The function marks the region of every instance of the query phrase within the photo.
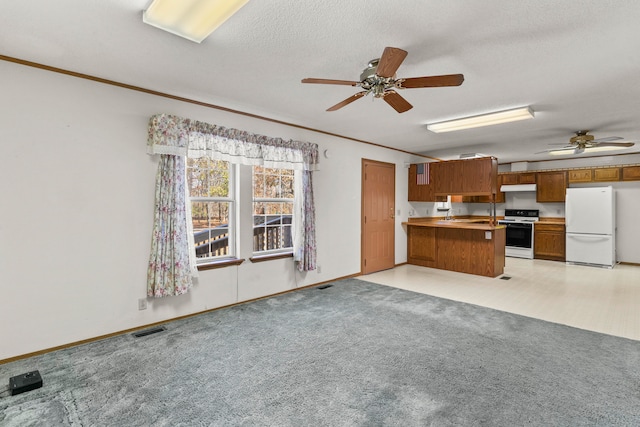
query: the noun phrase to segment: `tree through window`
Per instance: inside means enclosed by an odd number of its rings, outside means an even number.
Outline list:
[[[200,259],[205,259],[235,256],[233,213],[235,208],[235,197],[231,183],[232,179],[232,166],[229,162],[214,160],[204,157],[187,159],[187,181],[191,203],[191,210],[196,256]]]

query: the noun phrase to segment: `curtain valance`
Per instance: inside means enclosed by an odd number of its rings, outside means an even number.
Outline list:
[[[148,129],[148,154],[167,154],[194,157],[201,157],[205,156],[218,160],[225,160],[234,163],[253,165],[261,165],[274,168],[285,168],[301,170],[314,170],[318,160],[318,144],[269,137],[231,128],[226,128],[203,122],[166,114],[159,114],[151,117]]]

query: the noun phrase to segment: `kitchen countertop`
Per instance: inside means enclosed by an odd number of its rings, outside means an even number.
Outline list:
[[[487,219],[464,218],[460,219],[444,220],[436,218],[416,218],[411,220],[408,222],[402,222],[403,225],[420,227],[451,228],[485,230],[492,230],[504,228],[506,226],[497,224],[491,225]]]
[[[535,223],[544,224],[559,224],[564,225],[565,223],[565,218],[561,217],[542,217]]]

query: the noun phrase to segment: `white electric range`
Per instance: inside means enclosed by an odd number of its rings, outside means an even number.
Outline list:
[[[498,221],[498,224],[506,225],[506,239],[505,256],[534,259],[534,225],[539,219],[539,210],[531,209],[506,209],[504,219]]]

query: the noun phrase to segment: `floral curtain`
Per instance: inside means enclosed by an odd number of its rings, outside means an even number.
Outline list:
[[[318,162],[318,144],[269,137],[166,114],[151,116],[148,131],[148,154],[161,154],[156,187],[156,212],[148,276],[148,295],[159,297],[184,293],[191,287],[191,277],[197,275],[192,233],[190,229],[191,219],[186,191],[184,158],[206,156],[216,160],[223,160],[238,164],[261,165],[271,168],[288,168],[301,172],[300,189],[295,193],[296,205],[300,207],[300,216],[294,228],[294,258],[298,263],[298,269],[302,271],[314,270],[316,265],[315,215],[311,174]]]
[[[165,154],[161,156],[156,179],[155,210],[155,216],[150,258],[148,266],[147,295],[151,297],[160,297],[184,294],[192,287],[191,275],[193,271],[190,267],[190,250],[188,229],[190,220],[187,216],[185,165],[185,157]]]
[[[313,195],[312,176],[312,171],[298,171],[295,176],[296,190],[295,188],[294,195],[301,194],[306,196],[294,198],[294,208],[297,212],[294,216],[294,259],[298,264],[298,271],[310,271],[316,269],[316,251],[315,228],[315,208]]]

